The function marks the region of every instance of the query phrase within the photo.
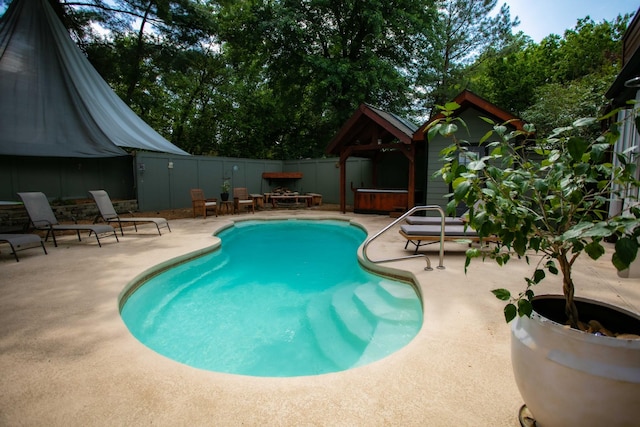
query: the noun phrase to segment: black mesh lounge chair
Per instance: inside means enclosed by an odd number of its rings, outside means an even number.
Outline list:
[[[89,235],[94,234],[100,247],[101,245],[99,235],[112,234],[118,242],[117,234],[112,226],[104,224],[103,225],[89,224],[60,224],[56,218],[50,205],[44,193],[40,192],[27,192],[23,193],[18,193],[24,204],[33,227],[38,230],[46,230],[45,242],[51,233],[56,248],[57,246],[55,232],[66,231],[76,231],[79,241],[81,241],[80,231],[88,231]]]
[[[35,234],[0,234],[0,243],[4,242],[8,243],[11,248],[13,254],[15,258],[16,262],[20,262],[16,251],[20,250],[41,246],[45,254],[47,253],[44,243],[41,237]]]
[[[161,235],[160,228],[166,228],[171,231],[168,221],[164,218],[142,217],[120,217],[114,208],[108,193],[104,190],[94,190],[89,192],[89,193],[96,203],[100,213],[93,223],[97,222],[100,217],[107,223],[117,222],[117,223],[123,236],[123,230],[122,223],[133,223],[135,231],[137,232],[137,223],[154,223],[160,235]]]

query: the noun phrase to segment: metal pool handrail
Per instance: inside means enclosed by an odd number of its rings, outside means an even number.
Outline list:
[[[444,269],[443,261],[444,255],[445,223],[445,213],[441,207],[437,205],[428,205],[424,206],[415,206],[381,230],[366,240],[363,246],[363,257],[368,261],[374,263],[390,262],[419,257],[426,257],[427,266],[425,270],[429,271],[433,270],[430,259],[424,254],[417,254],[401,257],[378,260],[371,260],[367,254],[367,248],[372,241],[373,241],[388,230],[414,213],[424,211],[438,211],[441,217],[441,232],[440,241],[439,262],[438,269]]]

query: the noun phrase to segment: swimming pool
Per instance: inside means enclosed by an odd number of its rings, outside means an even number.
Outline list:
[[[145,282],[129,295],[121,310],[122,318],[133,335],[152,350],[181,363],[207,370],[245,375],[278,377],[322,374],[364,365],[380,359],[403,347],[414,338],[422,325],[422,307],[415,290],[410,284],[378,276],[364,270],[357,261],[357,249],[367,236],[364,231],[346,221],[330,220],[271,220],[267,221],[242,221],[218,234],[222,242],[220,249],[171,268]]]

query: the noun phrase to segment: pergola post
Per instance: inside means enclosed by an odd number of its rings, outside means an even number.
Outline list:
[[[346,161],[350,155],[352,150],[350,147],[349,147],[341,151],[339,162],[340,174],[340,209],[342,213],[346,213]]]

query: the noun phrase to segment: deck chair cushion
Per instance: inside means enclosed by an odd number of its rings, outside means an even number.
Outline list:
[[[409,216],[405,218],[406,223],[412,225],[441,225],[442,218],[438,217],[413,216]],[[459,217],[444,217],[445,225],[464,225],[463,219]]]
[[[401,229],[406,235],[413,236],[431,236],[438,237],[441,233],[441,229],[440,225],[427,225],[405,224],[401,225]],[[477,233],[472,229],[463,225],[454,225],[445,225],[445,235],[449,237],[477,237]]]

